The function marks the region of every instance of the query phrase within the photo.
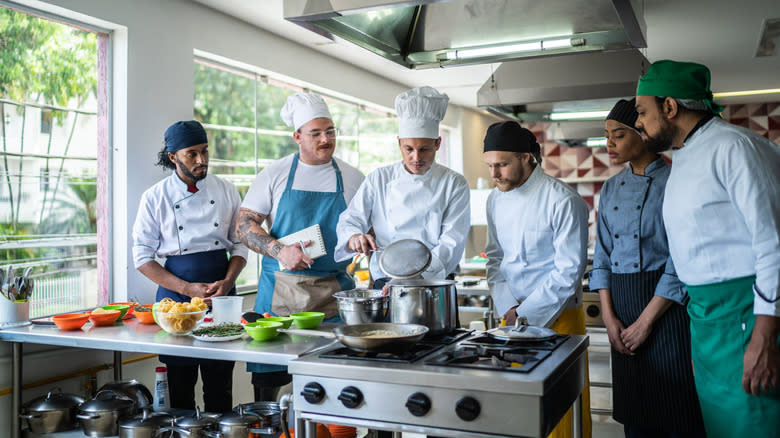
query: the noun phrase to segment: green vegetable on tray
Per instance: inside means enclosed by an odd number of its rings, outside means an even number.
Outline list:
[[[241,324],[228,322],[215,325],[208,326],[197,329],[192,332],[192,335],[198,336],[221,337],[240,335],[244,333],[244,328]]]

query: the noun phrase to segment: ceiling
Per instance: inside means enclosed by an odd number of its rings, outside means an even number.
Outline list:
[[[645,0],[643,5],[647,34],[647,49],[641,50],[649,60],[670,59],[701,62],[712,70],[712,90],[718,92],[780,88],[780,47],[773,56],[755,57],[764,20],[768,18],[780,18],[780,0],[686,0]],[[469,65],[435,69],[410,70],[379,56],[345,42],[337,43],[283,19],[283,0],[192,0],[293,41],[410,87],[430,85],[448,94],[452,103],[468,107],[477,107],[477,92],[500,64]],[[780,101],[780,94],[720,99],[722,103],[741,103],[753,101]],[[780,38],[776,38],[774,42],[780,45]]]

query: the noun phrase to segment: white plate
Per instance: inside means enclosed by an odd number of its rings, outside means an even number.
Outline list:
[[[245,334],[236,334],[238,335],[224,336],[206,336],[190,335],[195,339],[200,341],[211,342],[218,342],[231,341],[239,339],[245,336]]]

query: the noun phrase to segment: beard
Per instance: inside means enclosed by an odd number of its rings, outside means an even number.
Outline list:
[[[207,175],[207,166],[203,165],[194,167],[192,171],[181,164],[182,163],[177,162],[177,167],[179,172],[184,176],[189,179],[193,181],[198,181],[204,179]],[[206,170],[202,175],[198,176],[193,173],[196,170],[202,168]]]
[[[670,149],[677,132],[676,128],[670,123],[663,119],[662,119],[660,124],[659,133],[655,136],[651,136],[643,129],[642,131],[647,139],[643,139],[647,150],[653,153],[660,154],[660,153]]]

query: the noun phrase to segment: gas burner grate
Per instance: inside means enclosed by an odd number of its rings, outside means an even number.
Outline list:
[[[491,346],[511,348],[520,347],[524,347],[539,350],[543,350],[552,351],[565,342],[570,337],[567,335],[558,335],[553,339],[542,341],[530,341],[526,340],[518,341],[512,341],[496,339],[488,335],[479,335],[467,340],[462,343],[465,346]]]
[[[405,347],[405,350],[397,352],[364,352],[345,347],[339,348],[322,353],[318,356],[322,358],[341,359],[349,359],[369,361],[391,362],[400,363],[411,363],[441,348],[445,344],[434,344],[419,343]]]
[[[494,347],[476,345],[472,346],[464,345],[456,350],[446,351],[428,359],[424,363],[428,365],[434,365],[448,367],[454,367],[528,373],[551,354],[551,350],[542,350],[524,347],[505,348],[504,346]]]
[[[442,333],[433,335],[429,335],[423,338],[419,343],[433,345],[448,345],[456,342],[469,336],[474,330],[459,328],[446,333]]]

